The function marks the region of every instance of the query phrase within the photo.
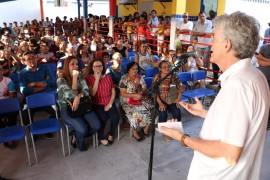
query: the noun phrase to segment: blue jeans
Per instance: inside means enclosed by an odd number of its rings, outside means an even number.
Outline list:
[[[90,134],[94,134],[99,130],[101,125],[98,117],[94,111],[85,114],[81,117],[75,118],[70,117],[65,107],[60,111],[61,117],[65,122],[67,124],[74,128],[75,132],[76,139],[78,147],[80,150],[84,149],[85,145],[84,144],[84,139],[90,132]]]
[[[178,109],[175,103],[171,103],[173,104],[167,105],[167,109],[164,111],[162,111],[158,110],[159,118],[159,122],[166,122],[167,120],[167,111],[170,111],[174,119],[177,119],[177,121],[181,121],[181,111],[179,107]]]
[[[114,136],[115,132],[116,128],[117,129],[119,122],[119,118],[120,118],[117,107],[116,106],[114,102],[113,104],[109,111],[104,111],[104,105],[93,105],[93,107],[99,118],[101,122],[101,127],[98,131],[98,136],[99,140],[103,140],[105,139],[104,134],[104,130],[108,119],[110,119],[111,120],[110,125],[110,129],[109,134],[110,136]]]

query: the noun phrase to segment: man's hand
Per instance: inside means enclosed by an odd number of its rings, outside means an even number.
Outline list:
[[[196,103],[194,104],[190,104],[182,101],[181,100],[180,105],[183,107],[189,112],[194,115],[204,118],[205,118],[207,114],[207,110],[205,110],[202,104],[198,98],[196,96],[195,99]]]
[[[184,133],[172,128],[169,128],[162,126],[160,128],[156,128],[157,131],[166,135],[178,141],[181,141],[182,136]],[[169,120],[166,122],[177,122],[177,120]]]
[[[34,82],[30,83],[27,84],[28,87],[32,87],[36,86],[36,83]]]

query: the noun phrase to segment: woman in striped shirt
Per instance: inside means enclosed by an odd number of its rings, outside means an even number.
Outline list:
[[[106,70],[104,62],[101,60],[94,60],[90,65],[90,74],[87,76],[86,81],[88,85],[94,106],[93,107],[98,116],[101,121],[101,127],[98,132],[98,137],[101,143],[106,146],[110,146],[113,142],[113,135],[114,135],[118,125],[120,116],[119,115],[118,110],[114,102],[115,96],[115,90],[113,81],[110,75],[105,73]],[[105,140],[104,131],[105,127],[108,119],[112,120],[111,121],[110,125],[110,129],[107,140],[106,138]]]

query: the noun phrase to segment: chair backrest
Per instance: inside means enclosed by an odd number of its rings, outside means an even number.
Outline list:
[[[128,63],[129,62],[129,58],[125,57],[122,57],[122,63]]]
[[[56,105],[56,101],[55,94],[54,92],[47,92],[45,93],[38,93],[30,95],[26,97],[27,108],[29,109],[42,107]]]
[[[191,72],[180,72],[179,74],[178,72],[178,77],[181,82],[183,83],[188,81],[192,81],[192,79]]]
[[[19,99],[17,98],[6,98],[4,99],[0,99],[0,114],[10,113],[13,112],[17,112],[21,110],[21,105],[20,107]]]
[[[147,68],[145,71],[145,77],[154,77],[159,71],[159,69],[157,68]]]
[[[50,70],[53,76],[56,78],[57,74],[56,73],[57,69],[57,65],[54,63],[45,63],[45,64]]]
[[[0,114],[3,114],[15,112],[19,112],[19,116],[21,125],[23,125],[21,110],[21,108],[20,103],[18,98],[6,98],[4,99],[0,99]]]
[[[146,84],[147,88],[150,88],[152,84],[153,78],[154,77],[145,77],[144,80]]]
[[[128,57],[134,56],[138,53],[136,52],[131,51],[133,52],[128,52]]]
[[[196,71],[192,72],[192,80],[194,81],[201,80],[206,78],[206,72],[202,70],[198,70],[200,71]]]
[[[18,79],[19,73],[15,72],[14,72],[11,77],[12,82],[15,84],[19,83],[18,82]]]
[[[131,56],[130,58],[129,56],[129,61],[132,62],[136,61],[135,60],[135,56]]]
[[[153,55],[153,57],[155,61],[156,62],[160,61],[160,59],[157,55]]]
[[[128,64],[130,63],[128,62],[123,63],[122,61],[121,65],[122,65],[124,69],[126,69]]]

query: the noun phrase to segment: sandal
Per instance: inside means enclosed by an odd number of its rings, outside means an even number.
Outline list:
[[[110,136],[109,134],[107,141],[108,139],[108,142],[112,145],[114,141],[113,136]]]
[[[105,146],[110,146],[111,144],[111,142],[107,140],[103,139],[105,140],[100,140],[100,143]]]
[[[71,143],[71,145],[74,149],[77,148],[76,140],[74,144],[73,141],[75,136],[74,132],[71,136],[72,136],[71,139],[70,145]]]

